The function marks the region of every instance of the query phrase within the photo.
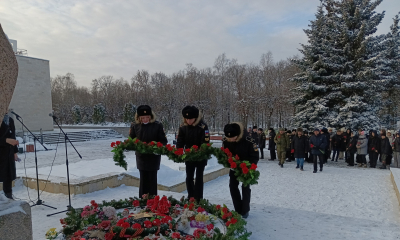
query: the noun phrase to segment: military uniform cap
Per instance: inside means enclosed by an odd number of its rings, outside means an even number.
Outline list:
[[[189,119],[198,118],[199,114],[199,109],[197,107],[193,106],[187,106],[183,108],[182,112],[182,116],[187,119]]]
[[[152,115],[152,110],[150,106],[146,105],[141,105],[137,108],[137,112],[138,116],[141,116]]]
[[[241,130],[239,125],[235,123],[233,123],[225,125],[224,129],[224,133],[226,137],[231,138],[237,136],[239,136],[241,134]]]

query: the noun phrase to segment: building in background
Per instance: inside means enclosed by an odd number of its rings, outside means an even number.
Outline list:
[[[49,60],[41,59],[27,56],[27,51],[22,49],[18,49],[16,40],[9,39],[15,53],[19,68],[17,81],[15,89],[9,108],[21,116],[25,125],[32,131],[53,131],[53,120],[49,115],[52,111],[52,107],[51,86],[50,77]],[[22,125],[17,121],[15,121],[17,132],[22,132]],[[15,116],[13,116],[14,120],[15,120]]]

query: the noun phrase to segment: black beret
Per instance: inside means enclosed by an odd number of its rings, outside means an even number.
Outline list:
[[[269,130],[273,131],[274,129],[273,128],[269,128]]]
[[[292,133],[291,130],[287,130],[286,132],[290,134]]]
[[[238,136],[241,134],[241,130],[239,125],[235,123],[233,123],[225,125],[224,130],[225,136],[229,138],[233,137]]]
[[[184,118],[189,119],[198,118],[199,114],[199,109],[194,106],[188,106],[184,107],[182,111],[182,115]]]
[[[257,129],[258,127],[257,126],[253,126],[253,129]]]
[[[259,131],[263,131],[263,129],[262,128],[258,128]]]
[[[152,115],[152,111],[150,106],[146,105],[141,105],[137,108],[137,112],[138,116],[141,116]]]

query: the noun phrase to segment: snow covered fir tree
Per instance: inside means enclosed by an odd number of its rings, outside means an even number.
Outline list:
[[[384,16],[384,12],[380,13],[374,12],[382,0],[373,1],[369,0],[345,0],[341,1],[327,0],[322,0],[314,21],[311,20],[310,29],[305,30],[308,40],[308,44],[304,44],[300,50],[303,55],[301,59],[293,60],[301,72],[295,75],[291,80],[297,83],[297,87],[293,91],[293,102],[296,107],[296,112],[293,125],[307,128],[328,126],[338,128],[343,127],[372,129],[380,126],[379,112],[383,105],[381,99],[384,92],[398,80],[398,70],[395,53],[398,49],[395,38],[389,36],[399,34],[394,30],[387,36],[375,36],[376,31]]]

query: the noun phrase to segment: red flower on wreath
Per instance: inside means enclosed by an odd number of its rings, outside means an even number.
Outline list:
[[[242,168],[243,173],[246,174],[250,171],[249,170],[246,166],[245,168]]]
[[[211,144],[207,143],[207,146],[210,147],[211,147]]]
[[[107,233],[106,233],[104,237],[105,237],[105,240],[112,240],[116,234],[117,233],[110,232],[112,233],[109,232]]]
[[[220,205],[216,205],[216,209],[219,210],[220,210],[221,206]]]
[[[172,217],[168,216],[164,217],[162,220],[161,218],[161,222],[164,224],[166,224],[171,221],[172,221]]]
[[[205,209],[204,209],[199,206],[197,210],[198,213],[201,213],[205,211]]]
[[[123,222],[125,223],[121,224],[121,227],[124,228],[129,228],[130,226],[131,225],[127,222]]]
[[[138,223],[134,223],[136,224],[133,224],[132,228],[135,229],[141,229],[142,228],[140,224]]]
[[[198,150],[199,147],[196,145],[191,146],[194,148],[192,149]]]
[[[277,136],[278,140],[281,136],[279,135]]]
[[[228,162],[231,164],[234,162],[232,157],[230,157],[229,159],[228,157]]]
[[[312,144],[310,144],[310,147],[313,148],[315,146]]]
[[[191,203],[189,206],[189,210],[193,211],[191,210],[193,210],[195,206],[194,203]]]
[[[184,209],[188,208],[188,204],[185,204],[184,207]]]
[[[250,169],[252,170],[256,170],[257,169],[257,165],[253,163],[253,165],[252,163]]]
[[[373,148],[372,146],[372,150],[375,150],[374,146]]]
[[[234,162],[233,161],[230,165],[232,169],[233,169],[237,168],[237,164]]]
[[[191,203],[195,202],[195,198],[193,197],[192,196],[189,200],[189,202],[193,202]]]
[[[224,151],[224,147],[221,147],[221,150]]]
[[[192,150],[190,149],[185,149],[185,152],[188,153]]]
[[[199,229],[199,228],[195,230],[193,234],[193,235],[195,238],[199,238],[204,235],[206,235],[207,232],[203,229]]]
[[[115,147],[116,143],[114,142],[112,142],[111,145],[112,148]]]
[[[171,237],[174,239],[180,239],[181,237],[180,233],[176,232],[175,232],[171,234]]]
[[[98,208],[98,204],[93,200],[92,199],[91,204],[96,210]]]
[[[241,163],[240,166],[242,169],[246,167],[247,167],[246,163]]]
[[[236,153],[235,158],[235,160],[238,161],[239,159],[239,157]]]
[[[228,209],[225,207],[223,207],[222,210],[222,212],[226,214],[227,212],[228,214]]]
[[[82,231],[78,230],[78,231],[74,233],[74,236],[78,237],[79,235],[79,237],[83,235],[84,233],[84,231]]]
[[[117,146],[121,144],[121,141],[116,141],[116,144]]]
[[[157,142],[157,147],[160,148],[164,145],[163,144],[159,142]]]
[[[207,225],[208,232],[209,231],[210,231],[214,229],[214,225],[212,224],[211,224]]]
[[[140,202],[138,200],[134,200],[132,203],[133,206],[135,207],[139,207],[140,206]]]
[[[151,228],[152,227],[152,223],[150,221],[146,220],[145,222],[144,220],[144,226],[147,228]]]
[[[138,139],[136,139],[134,143],[136,144],[139,143],[140,140]]]
[[[155,144],[153,141],[149,143],[150,146],[154,146]]]
[[[174,152],[174,154],[180,156],[184,154],[183,148],[182,148],[178,149],[178,150]]]
[[[186,240],[194,240],[191,236],[187,235],[185,239]]]
[[[107,230],[109,229],[111,225],[111,221],[107,220],[106,221],[102,221],[102,222],[98,224],[98,228],[102,229]]]
[[[160,226],[161,224],[161,223],[160,219],[155,219],[155,221],[154,219],[152,223],[153,225],[154,226]]]

